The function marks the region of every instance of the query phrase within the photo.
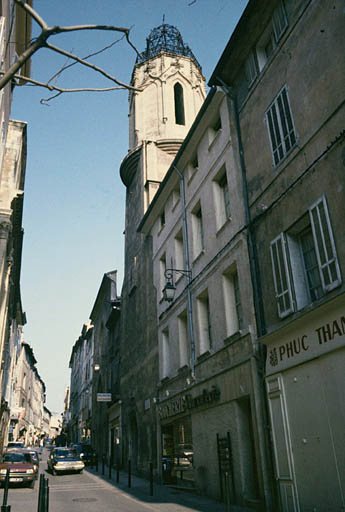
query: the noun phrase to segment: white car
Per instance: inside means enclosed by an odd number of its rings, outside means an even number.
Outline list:
[[[48,458],[47,465],[48,471],[55,475],[59,473],[66,472],[76,472],[81,473],[85,466],[84,462],[81,459],[75,448],[63,448],[57,447],[52,450]]]

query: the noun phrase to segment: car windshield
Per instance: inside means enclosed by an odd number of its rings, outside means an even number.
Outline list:
[[[9,447],[7,448],[24,448],[24,443],[22,442],[9,442],[7,446]]]
[[[26,453],[23,453],[18,452],[14,453],[5,453],[2,458],[2,462],[19,463],[30,463],[32,462],[30,454]]]
[[[71,458],[78,457],[76,450],[74,449],[65,450],[61,449],[57,449],[54,453],[55,456],[61,458]]]

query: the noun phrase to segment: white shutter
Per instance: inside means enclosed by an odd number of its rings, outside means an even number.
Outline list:
[[[330,222],[326,200],[325,196],[323,196],[309,208],[309,212],[311,223],[315,247],[320,273],[322,285],[324,292],[330,291],[341,283],[341,277],[332,230]]]
[[[292,294],[292,290],[290,276],[288,266],[288,258],[287,247],[284,233],[280,233],[270,244],[273,273],[276,298],[278,307],[279,316],[282,318],[294,311],[294,306]]]

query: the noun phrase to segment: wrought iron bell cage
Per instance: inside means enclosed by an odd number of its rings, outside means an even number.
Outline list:
[[[184,43],[181,34],[177,28],[171,25],[163,23],[163,24],[153,29],[148,37],[146,41],[146,48],[137,59],[137,64],[142,63],[158,55],[163,52],[173,55],[180,55],[188,57],[192,59],[201,72],[201,67],[189,46]]]

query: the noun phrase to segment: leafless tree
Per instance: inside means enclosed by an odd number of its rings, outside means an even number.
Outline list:
[[[0,71],[0,90],[9,82],[15,78],[23,82],[46,88],[53,92],[56,91],[57,94],[47,100],[42,101],[48,101],[54,97],[66,92],[93,91],[106,91],[118,89],[135,89],[130,85],[122,82],[101,68],[85,60],[107,49],[120,40],[117,40],[107,47],[99,51],[82,58],[79,57],[73,53],[66,51],[49,43],[48,39],[52,36],[63,33],[82,31],[108,31],[122,33],[121,39],[125,39],[139,57],[139,52],[129,38],[130,29],[122,27],[103,25],[84,25],[68,26],[64,27],[56,26],[49,27],[47,23],[42,18],[25,0],[15,0],[38,25],[41,29],[39,36],[32,40],[25,50],[9,68],[7,71]],[[41,48],[46,48],[66,57],[70,61],[74,62],[65,65],[46,82],[40,82],[29,77],[18,74],[23,65]],[[52,84],[52,80],[74,64],[80,64],[102,75],[107,79],[117,85],[104,88],[86,88],[68,89],[62,88]]]

